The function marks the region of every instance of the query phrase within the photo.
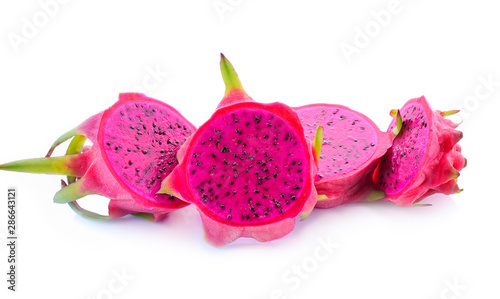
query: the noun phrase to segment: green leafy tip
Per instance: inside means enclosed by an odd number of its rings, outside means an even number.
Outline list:
[[[375,190],[369,194],[366,198],[365,200],[368,201],[375,201],[380,199],[386,196],[385,192],[384,192],[380,190]]]
[[[227,95],[230,91],[234,89],[238,89],[243,90],[243,88],[240,80],[232,65],[226,57],[221,53],[221,57],[220,66],[222,75],[226,88],[225,94]]]
[[[394,138],[401,132],[402,126],[402,118],[399,110],[397,110],[396,115],[396,124],[391,132],[392,137]]]
[[[77,129],[73,129],[67,132],[62,135],[54,142],[46,155],[46,157],[50,157],[57,146],[58,146],[67,140],[74,136],[78,135]]]
[[[447,117],[455,114],[461,111],[459,110],[449,110],[447,111],[439,111],[440,115],[443,117]]]
[[[316,164],[318,167],[319,162],[319,158],[323,141],[323,132],[324,130],[322,126],[318,126],[316,130],[315,137],[313,143],[313,153]]]
[[[67,175],[70,176],[81,176],[82,174],[79,165],[81,161],[80,154],[75,155],[66,156],[58,157],[40,158],[20,160],[0,165],[0,170],[20,172]]]

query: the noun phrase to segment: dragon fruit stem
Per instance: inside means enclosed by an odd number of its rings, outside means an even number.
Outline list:
[[[78,177],[84,174],[86,170],[82,166],[87,155],[81,154],[72,155],[59,157],[38,158],[21,160],[20,160],[0,165],[0,170],[35,173],[52,174],[58,174]]]
[[[56,139],[50,148],[47,154],[46,153],[46,157],[50,157],[57,146],[58,146],[72,137],[79,135],[79,134],[76,129],[73,129],[69,131],[60,136],[58,139]]]
[[[323,128],[322,126],[318,126],[316,130],[315,136],[313,144],[313,152],[314,160],[316,164],[316,167],[319,167],[319,159],[321,151],[321,149],[323,141]]]
[[[221,57],[220,66],[223,79],[224,82],[226,87],[225,94],[226,95],[228,95],[232,89],[238,89],[243,91],[243,88],[240,80],[232,65],[226,57],[221,53]]]
[[[83,217],[88,219],[95,220],[104,221],[113,219],[109,216],[106,216],[95,213],[87,210],[83,208],[75,201],[69,203],[68,204],[75,213]]]
[[[401,132],[402,126],[402,118],[399,110],[397,110],[396,114],[397,118],[396,120],[396,124],[391,132],[391,135],[393,139]]]
[[[85,192],[81,191],[82,188],[86,177],[82,177],[81,179],[67,186],[60,190],[55,194],[54,199],[53,198],[54,203],[67,203],[74,202],[74,201],[83,197],[92,194],[89,192]]]

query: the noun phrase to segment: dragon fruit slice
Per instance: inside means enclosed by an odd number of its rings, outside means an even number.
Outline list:
[[[401,132],[395,139],[392,147],[382,159],[374,174],[375,183],[388,195],[383,199],[392,201],[401,206],[409,206],[420,201],[433,193],[453,194],[461,191],[456,183],[460,172],[466,165],[466,160],[461,153],[461,147],[457,143],[463,136],[462,132],[455,130],[458,125],[444,117],[459,111],[433,111],[424,96],[409,100],[400,111],[403,119],[403,126]],[[389,125],[389,131],[395,126],[395,120]],[[396,110],[392,110],[390,115],[395,116]]]
[[[137,93],[121,93],[116,103],[105,111],[91,117],[74,129],[69,131],[56,140],[45,158],[23,160],[0,165],[0,170],[67,175],[69,184],[63,182],[62,189],[55,194],[54,203],[70,203],[73,209],[84,216],[96,219],[110,219],[132,214],[158,220],[171,211],[186,206],[185,202],[166,194],[156,194],[161,185],[161,181],[168,175],[177,164],[176,153],[185,140],[195,131],[195,127],[173,108],[164,103]],[[111,199],[108,206],[109,216],[100,215],[83,209],[77,204],[76,200],[90,194],[102,195]],[[67,155],[60,157],[49,157],[56,147],[74,136],[68,148]],[[90,146],[82,146],[87,138],[94,144]]]
[[[304,219],[311,211],[316,203],[317,195],[314,185],[314,176],[317,170],[314,157],[318,155],[318,149],[313,147],[306,138],[297,115],[290,107],[280,103],[264,104],[255,102],[244,92],[238,77],[229,61],[222,54],[221,61],[221,69],[226,88],[226,93],[217,110],[208,121],[199,128],[178,151],[179,164],[163,182],[161,192],[173,195],[195,205],[201,216],[207,242],[215,246],[223,246],[241,237],[250,237],[262,242],[273,240],[285,236],[293,230],[296,218],[300,215]]]
[[[348,203],[364,200],[376,200],[381,198],[385,195],[373,184],[372,175],[380,159],[392,145],[392,140],[397,134],[400,127],[396,126],[394,130],[387,133],[381,132],[375,123],[364,115],[345,106],[333,104],[313,104],[295,108],[303,125],[307,138],[312,138],[318,126],[322,126],[324,130],[322,150],[319,159],[319,169],[314,181],[319,196],[316,208],[329,208]]]

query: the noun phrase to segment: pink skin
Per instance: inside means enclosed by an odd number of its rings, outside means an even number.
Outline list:
[[[409,206],[434,193],[453,194],[461,191],[458,187],[456,179],[459,175],[459,171],[466,167],[466,160],[462,155],[460,146],[456,143],[463,137],[462,132],[455,130],[458,125],[447,119],[443,118],[443,114],[439,111],[432,111],[424,96],[410,100],[400,110],[405,124],[401,132],[394,141],[393,147],[379,164],[374,175],[375,184],[388,194],[383,200],[390,200],[401,206]],[[389,127],[389,132],[394,125],[394,120]],[[410,132],[408,127],[415,128]]]
[[[312,104],[295,108],[305,129],[306,137],[312,138],[317,126],[321,125],[324,129],[323,144],[319,162],[318,174],[315,179],[315,185],[320,198],[315,207],[322,208],[331,208],[343,204],[364,200],[374,200],[382,197],[383,193],[378,190],[373,183],[371,176],[380,159],[391,145],[392,138],[390,133],[381,132],[373,121],[364,115],[341,105],[329,104]]]

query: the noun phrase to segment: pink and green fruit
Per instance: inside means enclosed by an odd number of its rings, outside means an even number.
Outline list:
[[[372,180],[372,174],[380,159],[392,145],[392,140],[397,134],[400,127],[395,127],[394,131],[388,132],[381,132],[375,123],[365,115],[341,105],[331,104],[312,104],[296,108],[307,138],[313,138],[316,130],[319,126],[323,127],[323,142],[319,162],[319,169],[314,181],[319,196],[316,208],[329,208],[348,203],[364,200],[375,200],[383,197],[384,193],[375,186]]]
[[[54,142],[45,158],[23,160],[0,165],[0,170],[67,175],[69,184],[63,182],[62,189],[55,194],[54,199],[55,203],[69,203],[75,211],[87,217],[97,219],[109,219],[116,218],[129,214],[133,214],[157,221],[171,211],[184,207],[187,203],[169,195],[157,194],[163,180],[177,165],[176,154],[181,145],[195,131],[195,127],[173,108],[164,103],[137,93],[121,93],[116,103],[105,111],[91,117],[75,128],[64,134]],[[91,194],[101,195],[109,198],[109,215],[105,216],[88,211],[80,207],[76,200]],[[74,137],[68,148],[67,155],[59,157],[50,157],[55,148],[72,137]],[[92,142],[92,146],[83,146],[87,138]]]
[[[249,237],[261,241],[270,241],[284,236],[292,231],[297,217],[306,218],[316,204],[317,194],[314,184],[314,177],[317,171],[316,160],[321,142],[316,142],[315,147],[306,139],[296,111],[281,103],[264,104],[253,101],[244,91],[237,75],[229,61],[222,55],[221,60],[221,69],[226,88],[225,96],[210,119],[193,134],[180,149],[178,154],[179,164],[163,182],[161,191],[175,196],[195,205],[200,213],[207,241],[214,246],[223,246],[241,237]]]
[[[459,111],[433,111],[424,96],[409,100],[400,110],[403,125],[400,134],[395,138],[392,146],[382,159],[374,174],[374,180],[377,186],[386,193],[384,200],[390,200],[401,206],[409,206],[420,201],[426,197],[435,193],[453,194],[461,191],[457,184],[459,173],[466,165],[466,160],[461,153],[461,148],[458,142],[463,136],[462,132],[455,130],[458,125],[445,117]],[[392,130],[396,123],[396,117],[390,125],[388,131]],[[396,110],[392,110],[391,116],[396,115]]]

